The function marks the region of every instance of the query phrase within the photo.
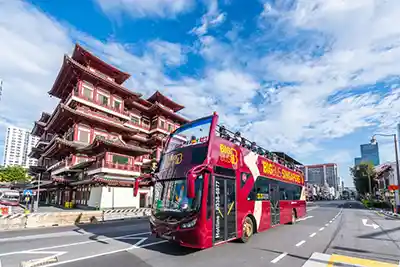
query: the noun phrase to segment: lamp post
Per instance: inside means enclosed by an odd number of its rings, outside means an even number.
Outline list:
[[[374,134],[371,139],[371,144],[376,144],[376,140],[375,136],[393,137],[394,143],[395,155],[396,165],[397,183],[397,184],[400,188],[400,170],[398,154],[397,139],[397,138],[396,134]],[[397,213],[399,213],[400,211],[400,203],[396,203],[397,207]],[[400,191],[398,187],[397,192],[398,194],[397,199],[399,202],[400,195]]]

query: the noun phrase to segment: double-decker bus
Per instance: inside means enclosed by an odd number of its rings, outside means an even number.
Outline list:
[[[154,190],[152,212],[149,220],[152,233],[159,237],[178,243],[183,246],[194,248],[204,249],[236,239],[246,242],[255,234],[281,224],[290,224],[295,223],[296,219],[306,214],[306,207],[304,181],[304,177],[300,170],[293,164],[262,148],[242,137],[240,132],[233,133],[218,124],[218,116],[215,112],[212,116],[201,118],[184,125],[177,129],[168,137],[157,169],[154,174],[153,181]],[[136,179],[134,194],[137,194],[140,179]]]

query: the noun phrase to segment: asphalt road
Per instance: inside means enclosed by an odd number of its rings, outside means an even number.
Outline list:
[[[359,203],[355,202],[332,201],[330,202],[317,202],[317,206],[311,206],[306,217],[294,225],[283,225],[256,235],[246,244],[233,242],[202,251],[195,251],[172,245],[149,235],[148,223],[146,220],[117,222],[94,226],[47,228],[47,229],[0,232],[0,253],[1,267],[16,267],[23,261],[57,255],[59,262],[46,266],[59,266],[72,267],[85,266],[108,267],[112,266],[119,267],[129,266],[142,267],[173,267],[187,265],[192,267],[203,266],[253,266],[268,266],[299,267],[309,263],[313,266],[334,266],[324,260],[314,259],[315,252],[323,253],[326,257],[335,257],[344,260],[349,260],[347,256],[368,259],[381,262],[377,265],[360,265],[364,266],[384,266],[386,262],[392,264],[386,266],[399,266],[400,256],[400,220],[394,220],[378,214],[373,211],[363,209]]]

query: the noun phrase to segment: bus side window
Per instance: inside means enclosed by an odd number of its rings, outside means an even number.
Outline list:
[[[212,212],[212,182],[213,180],[210,174],[208,181],[208,187],[207,204],[207,219],[211,218]]]
[[[255,201],[269,200],[269,179],[262,177],[258,177],[254,185],[253,190],[250,191],[248,198],[248,200],[257,200]]]

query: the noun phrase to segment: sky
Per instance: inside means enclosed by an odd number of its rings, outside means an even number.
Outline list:
[[[241,131],[244,136],[271,151],[283,151],[305,164],[333,162],[338,164],[339,172],[347,187],[353,184],[348,170],[360,152],[359,144],[368,143],[374,133],[394,133],[400,118],[400,27],[400,1],[394,0],[145,0],[82,0],[78,1],[62,0],[55,1],[41,0],[0,0],[0,78],[4,82],[0,105],[0,148],[2,152],[6,128],[9,124],[31,129],[43,110],[51,113],[59,101],[47,95],[61,66],[64,54],[71,54],[77,41],[98,56],[133,76],[124,85],[129,89],[149,97],[156,89],[187,107],[181,113],[190,120],[217,111],[222,121],[229,129]],[[394,160],[393,140],[389,138],[379,138],[381,162]]]

